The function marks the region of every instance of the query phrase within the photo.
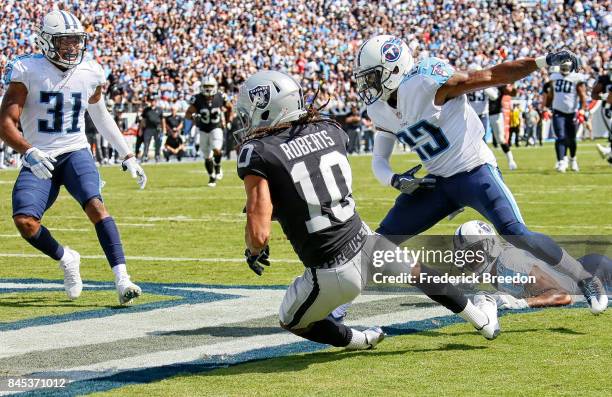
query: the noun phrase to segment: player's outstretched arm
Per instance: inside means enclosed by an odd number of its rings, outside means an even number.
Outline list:
[[[23,83],[17,82],[13,82],[9,84],[8,89],[0,107],[0,139],[6,142],[12,148],[22,154],[24,154],[32,147],[25,139],[18,128],[20,116],[26,100],[28,92],[26,87]]]
[[[380,183],[386,186],[390,186],[393,178],[394,174],[389,161],[393,151],[396,140],[394,133],[383,131],[377,131],[374,140],[372,162],[372,169],[375,176]],[[376,127],[375,128],[380,130],[380,128]]]
[[[129,170],[133,178],[137,178],[137,181],[141,189],[145,188],[147,180],[146,174],[140,165],[137,163],[133,153],[132,153],[125,140],[115,121],[108,111],[103,99],[101,86],[98,86],[95,92],[88,102],[88,111],[95,126],[102,136],[110,142],[114,149],[118,151],[120,156],[123,160],[122,165],[124,171]]]
[[[510,84],[523,78],[540,68],[559,65],[568,61],[572,61],[572,70],[576,70],[580,65],[579,58],[569,50],[563,50],[536,58],[522,58],[517,60],[502,63],[487,69],[464,72],[455,72],[451,78],[437,90],[435,98],[435,104],[441,106],[448,100],[467,93],[499,85]]]
[[[264,178],[254,175],[247,175],[244,179],[244,184],[247,195],[247,201],[246,205],[247,223],[245,229],[245,240],[247,248],[245,252],[246,261],[250,268],[258,275],[262,275],[264,269],[261,265],[269,266],[269,249],[268,245],[271,228],[271,223],[273,208],[269,188],[268,181]]]

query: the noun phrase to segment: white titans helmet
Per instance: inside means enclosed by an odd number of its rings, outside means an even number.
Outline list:
[[[359,49],[353,73],[357,86],[357,92],[366,105],[371,105],[379,99],[387,100],[391,93],[397,89],[403,79],[414,66],[414,61],[409,47],[399,38],[388,35],[379,35],[366,40]]]
[[[466,262],[465,267],[477,274],[481,274],[485,272],[489,271],[496,258],[502,253],[502,246],[496,233],[493,226],[478,220],[473,220],[460,225],[457,229],[453,238],[453,243],[455,251],[471,251],[475,253],[481,251],[480,255],[475,256],[484,260],[475,260],[471,262]],[[463,267],[456,264],[457,267]]]
[[[271,127],[283,123],[297,120],[306,114],[302,88],[291,76],[281,72],[268,70],[258,72],[252,75],[240,86],[236,108],[239,124],[239,128],[234,133],[238,142],[243,142],[256,128]]]
[[[45,16],[41,27],[37,29],[34,41],[49,61],[64,68],[72,68],[81,63],[86,49],[86,44],[87,36],[81,23],[74,15],[68,12],[59,10],[54,10]]]
[[[201,89],[201,93],[206,96],[214,96],[218,91],[218,85],[216,80],[212,75],[208,75],[202,79],[200,89]]]

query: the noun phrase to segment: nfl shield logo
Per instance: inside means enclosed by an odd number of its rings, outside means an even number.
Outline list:
[[[256,97],[260,97],[257,104],[256,107],[262,109],[266,108],[270,100],[270,87],[266,85],[267,86],[258,86],[248,91],[251,102],[255,102]]]
[[[384,60],[390,62],[394,62],[398,60],[401,54],[402,50],[401,46],[401,42],[398,38],[393,38],[393,39],[386,41],[381,48],[382,55]]]

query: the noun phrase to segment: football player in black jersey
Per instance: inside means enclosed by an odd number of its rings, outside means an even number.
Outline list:
[[[185,117],[193,121],[200,134],[200,145],[205,161],[205,167],[209,177],[209,181],[208,186],[212,187],[216,186],[216,181],[222,179],[223,175],[221,167],[223,139],[226,122],[230,120],[232,111],[232,107],[231,103],[225,94],[218,92],[218,86],[216,80],[211,76],[207,76],[202,81],[201,88],[201,92],[190,99],[190,105],[187,110]]]
[[[368,237],[374,235],[357,213],[352,195],[352,173],[347,157],[348,136],[336,122],[320,118],[312,108],[306,110],[300,85],[288,75],[274,71],[261,71],[249,77],[241,87],[237,105],[237,140],[241,145],[237,163],[239,177],[243,179],[247,196],[245,240],[247,247],[245,254],[248,265],[259,276],[269,264],[269,240],[272,216],[277,220],[306,269],[288,288],[280,308],[280,326],[295,334],[313,341],[351,349],[370,349],[385,337],[381,328],[375,327],[362,331],[349,328],[329,315],[334,309],[353,300],[360,294],[362,287],[362,266],[369,266],[372,256],[373,240],[391,244],[383,238]],[[428,295],[471,323],[488,339],[494,339],[499,332],[496,303],[491,298],[476,307],[458,289],[449,284],[417,282],[416,286]],[[425,266],[413,266],[413,272],[424,271]],[[428,274],[437,273],[432,269],[427,269]],[[386,245],[390,250],[397,247]]]
[[[608,137],[610,144],[609,148],[600,144],[596,144],[600,155],[612,166],[612,87],[612,61],[607,63],[605,72],[598,77],[597,81],[592,90],[591,97],[594,101],[602,99],[601,109],[603,122],[608,131]]]

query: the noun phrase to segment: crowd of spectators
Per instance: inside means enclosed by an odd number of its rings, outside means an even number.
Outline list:
[[[320,89],[319,103],[329,102],[329,109],[350,109],[359,103],[350,75],[356,50],[363,39],[375,34],[388,33],[402,37],[409,45],[417,59],[428,56],[442,57],[461,70],[475,65],[486,66],[524,56],[535,56],[566,46],[581,56],[586,74],[593,79],[610,57],[610,39],[612,31],[612,1],[591,1],[525,0],[521,1],[445,0],[434,1],[412,0],[313,0],[306,2],[295,0],[79,0],[3,0],[0,4],[0,73],[13,56],[34,51],[33,36],[44,15],[54,7],[72,12],[81,20],[89,36],[88,53],[102,65],[108,76],[108,96],[131,112],[138,112],[148,96],[153,96],[166,115],[174,107],[180,113],[186,109],[189,97],[199,90],[199,80],[206,74],[213,74],[222,89],[232,98],[236,94],[239,84],[250,74],[261,68],[283,70],[293,75],[301,82],[309,96]],[[518,83],[518,99],[536,103],[546,72],[536,73]]]

